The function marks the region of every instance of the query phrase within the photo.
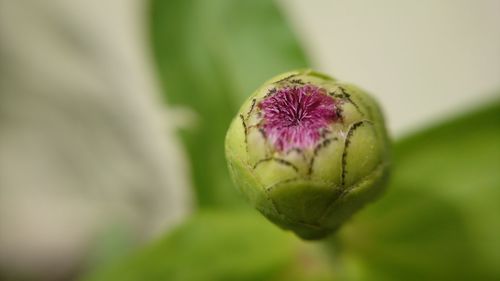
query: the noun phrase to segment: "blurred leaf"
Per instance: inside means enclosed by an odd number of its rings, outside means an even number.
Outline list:
[[[168,100],[171,104],[188,106],[194,110],[198,116],[196,128],[186,131],[183,135],[190,157],[198,199],[201,205],[224,205],[238,203],[239,199],[228,176],[223,149],[225,133],[231,119],[245,98],[263,82],[274,75],[291,69],[306,67],[306,60],[295,38],[272,1],[262,0],[241,1],[221,0],[171,0],[167,1],[156,0],[152,2],[152,37],[155,56],[158,66],[160,78]]]
[[[386,194],[376,203],[368,207],[340,232],[340,266],[344,274],[344,280],[500,280],[500,101],[485,109],[421,132],[398,142],[395,148],[393,177]]]
[[[282,268],[291,262],[294,256],[294,245],[299,241],[290,234],[286,234],[254,213],[238,212],[229,213],[213,212],[202,212],[162,240],[148,247],[127,260],[90,277],[88,280],[123,281],[161,280],[176,281],[196,281],[268,280],[279,273]]]

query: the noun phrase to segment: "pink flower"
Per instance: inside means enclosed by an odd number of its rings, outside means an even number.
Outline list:
[[[263,123],[262,127],[267,137],[278,151],[287,151],[293,148],[306,148],[314,146],[320,139],[323,133],[328,132],[328,125],[332,122],[338,119],[336,111],[336,102],[324,89],[311,85],[306,85],[302,86],[285,87],[276,91],[276,93],[266,98],[257,105],[263,112]]]

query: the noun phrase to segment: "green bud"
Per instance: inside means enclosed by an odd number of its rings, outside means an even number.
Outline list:
[[[338,81],[326,75],[309,70],[284,73],[272,79],[259,88],[243,105],[231,124],[226,136],[226,156],[233,181],[251,204],[270,220],[282,228],[291,230],[304,239],[320,239],[331,233],[363,206],[381,193],[387,177],[389,164],[389,143],[382,115],[376,102],[362,90],[355,86]]]

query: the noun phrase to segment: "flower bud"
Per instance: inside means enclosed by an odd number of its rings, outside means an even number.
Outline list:
[[[376,102],[363,91],[355,86],[338,81],[326,75],[309,70],[284,73],[272,79],[259,88],[243,105],[231,124],[226,136],[226,156],[231,175],[237,187],[254,207],[270,220],[282,228],[291,230],[304,239],[321,239],[335,230],[366,203],[374,199],[382,191],[388,172],[388,139],[382,115]]]

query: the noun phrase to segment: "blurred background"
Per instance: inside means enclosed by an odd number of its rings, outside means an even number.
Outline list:
[[[392,0],[372,1],[284,0],[279,2],[312,63],[315,67],[344,80],[355,82],[373,92],[384,106],[391,131],[399,136],[472,106],[477,106],[493,97],[500,84],[500,1],[488,0],[400,1]]]
[[[19,0],[0,0],[0,280],[141,280],[499,280],[500,232],[499,221],[500,117],[498,107],[500,83],[500,0],[395,1],[293,0],[266,1],[192,0],[143,1],[125,0]],[[309,66],[367,89],[380,101],[396,145],[396,168],[392,187],[410,186],[411,191],[395,192],[338,236],[340,242],[325,244],[307,244],[276,228],[253,212],[234,189],[226,171],[223,149],[224,131],[243,100],[266,79],[281,72]],[[398,211],[408,197],[431,204]],[[330,254],[340,246],[354,249],[341,256]],[[440,252],[432,260],[421,252],[438,248]],[[494,106],[481,114],[466,115],[487,105]],[[369,222],[378,220],[387,232],[381,232]],[[379,219],[388,214],[400,213],[402,218]],[[385,257],[373,244],[389,249]],[[426,221],[436,214],[442,214],[442,220]],[[358,237],[363,232],[373,233],[375,238]],[[456,116],[469,116],[448,124]],[[421,215],[421,207],[431,211]],[[400,221],[413,222],[408,227]]]

